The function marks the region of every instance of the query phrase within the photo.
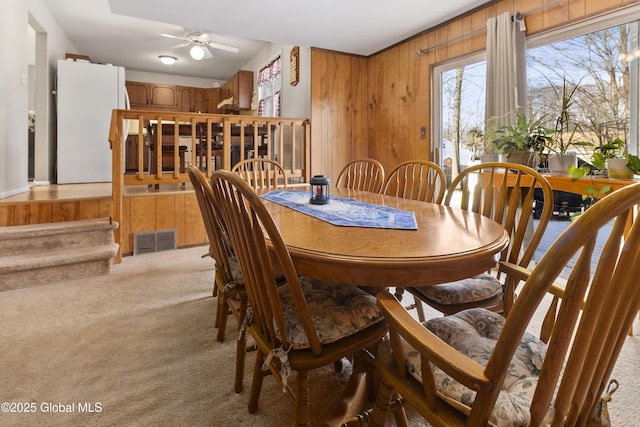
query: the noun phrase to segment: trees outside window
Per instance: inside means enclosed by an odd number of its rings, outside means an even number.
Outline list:
[[[640,113],[638,102],[638,64],[640,53],[638,42],[639,20],[632,21],[614,22],[608,21],[580,23],[576,26],[528,41],[527,60],[528,92],[528,115],[543,120],[544,127],[555,130],[564,84],[575,91],[569,112],[577,131],[572,140],[593,142],[595,147],[617,138],[623,139],[630,152],[638,154],[638,124]],[[439,161],[443,164],[445,158],[452,157],[452,165],[463,167],[468,161],[463,154],[470,150],[472,159],[476,159],[481,151],[483,142],[482,133],[485,125],[484,104],[486,63],[483,57],[476,55],[436,67],[434,75],[435,82],[434,87],[440,90],[434,123],[440,123],[440,127],[434,127],[434,141],[441,146]]]
[[[529,111],[537,111],[544,119],[545,127],[555,129],[564,84],[568,85],[570,91],[575,91],[569,113],[576,128],[574,140],[588,141],[597,146],[618,138],[630,143],[632,138],[630,126],[631,114],[639,115],[637,103],[632,103],[630,75],[638,60],[637,33],[638,21],[617,25],[530,49],[527,53],[528,75]]]

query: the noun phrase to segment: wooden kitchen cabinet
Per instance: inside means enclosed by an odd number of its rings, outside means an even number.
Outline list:
[[[184,112],[207,113],[213,114],[218,113],[217,105],[221,98],[220,96],[221,88],[205,88],[185,86],[126,81],[126,85],[129,96],[132,109],[153,110],[167,110]],[[252,80],[251,82],[251,95],[252,93]],[[249,106],[251,99],[249,98]]]
[[[211,88],[206,90],[205,95],[206,109],[206,113],[213,114],[217,114],[218,112],[217,104],[221,101],[220,94],[220,88]]]
[[[126,87],[132,109],[148,108],[150,101],[150,86],[148,83],[132,82],[126,82]]]
[[[205,89],[201,88],[179,86],[180,100],[179,111],[184,112],[193,112],[206,113],[206,105],[205,97],[206,99]]]
[[[132,109],[160,109],[177,111],[178,105],[178,97],[177,86],[171,85],[127,81],[126,86]]]
[[[204,89],[194,88],[193,91],[193,112],[199,112],[206,113],[206,94]]]
[[[170,85],[166,85],[154,84],[151,88],[151,107],[159,109],[167,109],[175,111],[178,109],[178,97],[177,90],[176,86]]]
[[[233,97],[233,103],[229,105],[225,105],[223,109],[228,111],[249,110],[251,109],[251,103],[253,95],[253,71],[240,70],[230,78],[223,86],[221,100]]]

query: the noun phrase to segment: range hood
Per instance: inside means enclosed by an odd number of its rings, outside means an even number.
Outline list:
[[[224,107],[228,105],[230,106],[233,105],[233,96],[228,98],[227,98],[218,103],[217,106],[218,109],[222,109]]]

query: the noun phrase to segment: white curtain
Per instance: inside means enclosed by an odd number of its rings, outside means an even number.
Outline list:
[[[280,55],[266,66],[261,69],[258,74],[258,98],[259,102],[257,115],[262,116],[279,117],[281,109],[280,97],[282,84],[282,61]]]
[[[515,124],[518,113],[527,113],[525,31],[524,18],[521,13],[513,14],[507,12],[497,17],[489,18],[487,22],[487,50],[486,94],[485,117],[487,122],[492,121],[492,125],[498,127],[509,124]]]

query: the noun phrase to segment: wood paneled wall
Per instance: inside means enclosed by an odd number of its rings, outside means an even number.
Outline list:
[[[195,194],[191,192],[174,193],[123,197],[123,209],[122,240],[122,255],[133,254],[133,233],[157,230],[177,229],[178,247],[183,247],[207,243],[208,239]]]
[[[133,234],[139,232],[169,229],[177,229],[178,247],[182,247],[205,244],[208,240],[195,194],[192,190],[173,193],[146,194],[139,196],[127,196],[123,198],[123,220],[120,226],[123,233],[122,254],[133,254]],[[112,217],[112,202],[110,197],[103,199],[93,199],[38,201],[30,203],[0,204],[0,226],[10,226],[68,221],[97,218]]]
[[[312,50],[312,118],[312,173],[325,173],[334,178],[345,163],[357,157],[368,156],[378,159],[387,170],[399,162],[415,158],[430,159],[430,143],[432,131],[431,114],[431,74],[432,66],[485,49],[486,38],[484,30],[488,18],[509,11],[528,12],[541,7],[551,0],[502,0],[489,5],[367,58],[326,51]],[[638,0],[563,0],[556,4],[526,15],[527,35],[533,35],[612,10],[636,3]],[[443,45],[421,56],[416,50],[433,46],[478,30],[478,34]],[[426,127],[426,139],[420,137],[421,127]]]
[[[367,59],[364,57],[313,49],[311,54],[312,60],[311,85],[312,113],[310,163],[311,175],[322,174],[334,179],[347,161],[368,155],[367,116]]]
[[[111,198],[105,199],[64,200],[60,201],[53,200],[11,204],[9,203],[0,204],[0,226],[10,226],[58,222],[109,217],[111,216]]]

